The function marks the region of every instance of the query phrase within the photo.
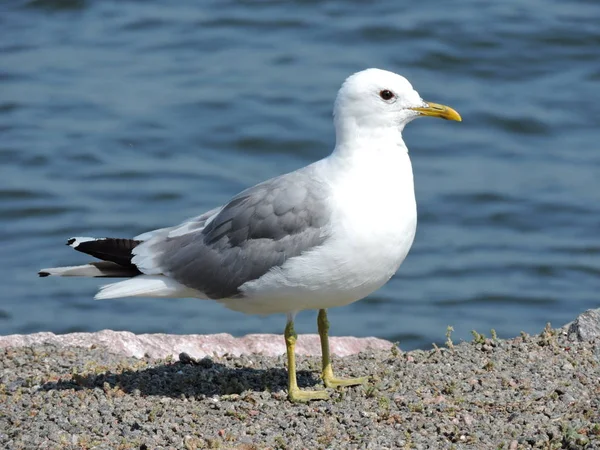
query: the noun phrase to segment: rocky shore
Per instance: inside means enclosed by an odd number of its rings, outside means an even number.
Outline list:
[[[600,309],[584,313],[576,321],[560,329],[546,328],[536,335],[522,335],[510,340],[498,340],[493,332],[475,333],[472,342],[453,343],[450,332],[445,346],[405,353],[387,341],[338,338],[334,344],[335,368],[340,376],[372,375],[368,385],[331,392],[331,400],[292,405],[286,398],[286,374],[280,337],[266,336],[237,338],[226,335],[203,337],[136,335],[111,332],[57,336],[49,334],[0,337],[0,448],[13,449],[257,449],[382,448],[491,449],[600,449]],[[299,359],[299,385],[307,389],[320,387],[317,337],[307,336]]]

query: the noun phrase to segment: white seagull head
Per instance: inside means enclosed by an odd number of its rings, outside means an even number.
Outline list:
[[[348,133],[349,128],[354,130],[353,134],[362,134],[360,130],[394,129],[401,131],[407,123],[420,116],[430,116],[443,118],[449,120],[461,121],[460,115],[450,107],[424,101],[406,78],[392,72],[379,69],[371,68],[356,73],[347,78],[338,93],[334,108],[334,116],[338,132]]]

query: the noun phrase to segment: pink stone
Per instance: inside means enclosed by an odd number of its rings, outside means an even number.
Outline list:
[[[0,348],[31,346],[46,343],[62,346],[89,347],[93,345],[105,346],[113,353],[140,358],[146,354],[153,358],[178,357],[179,353],[184,352],[195,358],[202,358],[208,356],[221,356],[227,353],[236,356],[259,353],[268,356],[277,356],[285,354],[285,343],[282,335],[266,334],[252,334],[237,338],[229,334],[197,335],[141,334],[122,331],[104,330],[96,333],[74,333],[59,335],[49,332],[43,332],[25,335],[16,335],[0,336]],[[389,350],[393,344],[387,340],[371,337],[366,338],[346,337],[330,337],[330,346],[332,354],[339,356],[347,356],[371,349],[376,350]],[[315,334],[299,335],[295,352],[300,355],[321,356],[319,335]]]
[[[475,420],[472,415],[466,414],[463,415],[463,420],[467,426],[471,426],[474,422],[475,424]]]
[[[426,398],[423,402],[423,403],[428,404],[438,404],[446,402],[446,398],[442,395],[441,394],[439,395],[434,397]]]

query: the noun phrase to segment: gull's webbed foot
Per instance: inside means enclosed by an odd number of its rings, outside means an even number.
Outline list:
[[[328,400],[330,397],[326,390],[302,390],[297,387],[291,387],[288,392],[288,397],[290,401],[295,403],[306,402],[313,400]]]
[[[368,376],[353,378],[338,378],[334,377],[332,373],[329,374],[325,372],[321,376],[326,387],[331,388],[336,388],[341,387],[361,385],[367,383],[369,378]]]
[[[368,381],[368,377],[363,377],[343,379],[334,377],[331,362],[330,355],[328,334],[329,330],[329,325],[326,309],[320,309],[318,315],[318,328],[321,342],[322,354],[322,378],[326,387],[331,388],[360,385],[365,383]]]
[[[327,400],[330,398],[328,393],[324,390],[300,390],[297,385],[295,354],[295,348],[297,336],[293,326],[293,318],[289,316],[285,332],[285,337],[288,362],[288,397],[291,402],[307,402],[313,400]]]

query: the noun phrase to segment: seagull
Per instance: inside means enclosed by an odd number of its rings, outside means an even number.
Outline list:
[[[318,310],[317,323],[322,349],[322,379],[327,389],[364,384],[369,377],[342,379],[334,376],[329,349],[327,309],[350,304],[367,296],[387,283],[407,256],[416,232],[417,216],[412,168],[407,147],[402,138],[403,127],[417,117],[427,116],[461,122],[461,116],[452,108],[423,100],[407,79],[392,72],[373,68],[358,72],[348,77],[340,88],[334,105],[335,147],[330,155],[305,167],[263,182],[241,192],[225,204],[175,226],[151,231],[132,238],[70,238],[66,245],[100,260],[84,265],[42,269],[39,276],[123,277],[128,279],[101,287],[95,299],[131,297],[186,297],[214,300],[233,310],[251,314],[287,314],[285,337],[288,367],[288,399],[293,402],[329,399],[327,390],[302,390],[298,388],[296,374],[294,317],[302,310]]]

